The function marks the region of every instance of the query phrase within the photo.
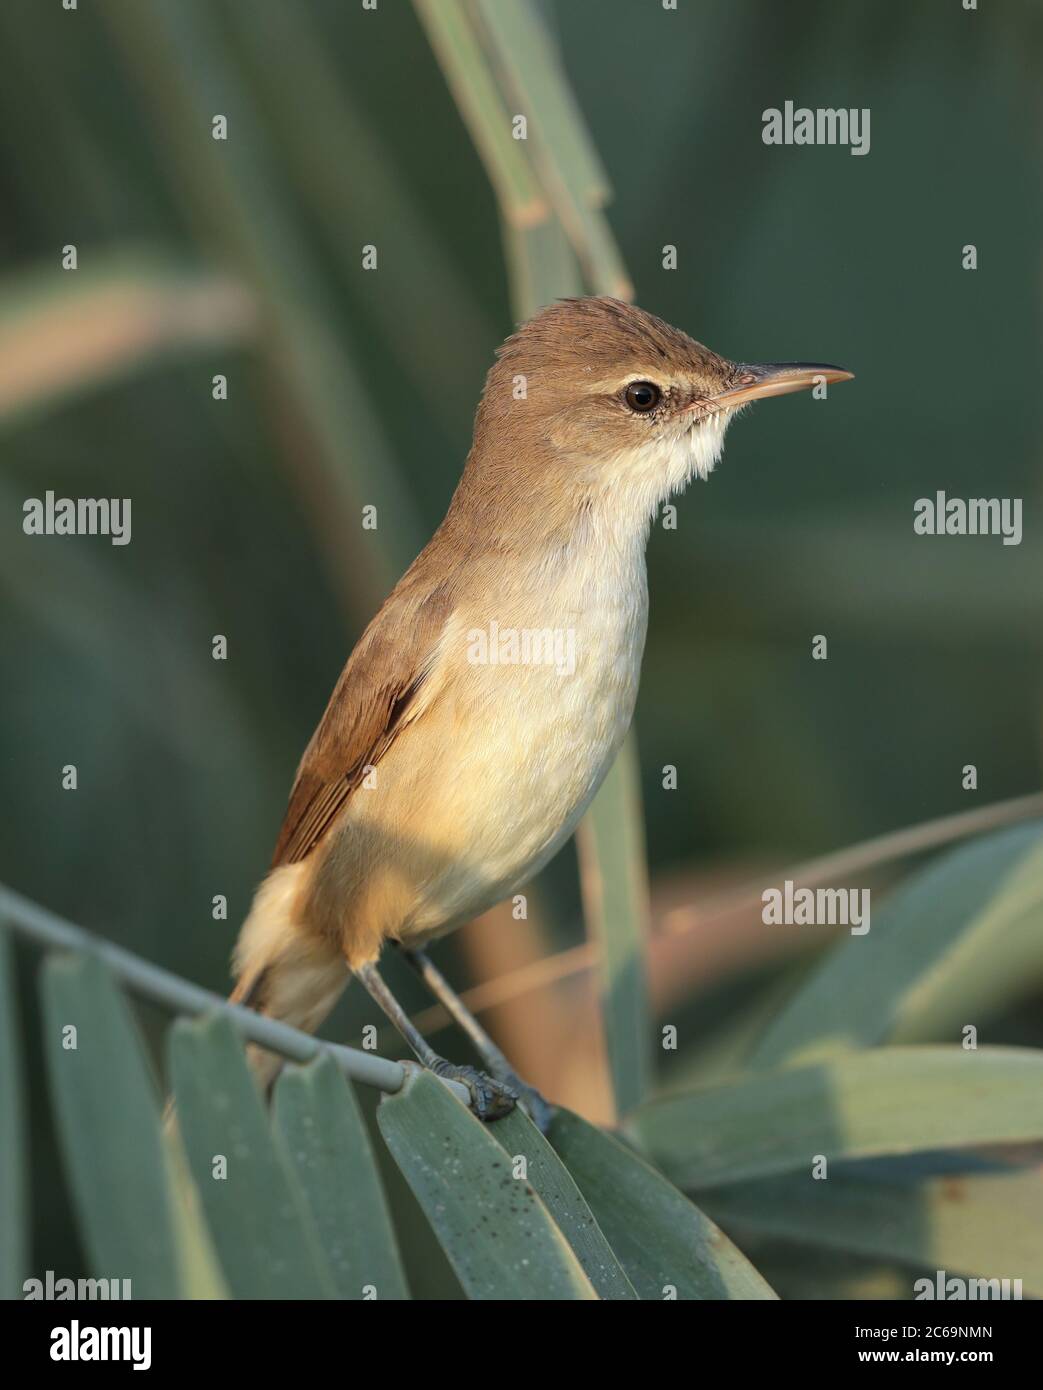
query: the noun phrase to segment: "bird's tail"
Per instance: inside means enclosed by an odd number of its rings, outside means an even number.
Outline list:
[[[237,980],[229,1001],[247,1005],[263,1015],[311,1033],[323,1022],[351,978],[342,953],[334,945],[308,933],[293,913],[305,868],[304,864],[282,865],[271,872],[258,889],[250,912],[242,926],[233,957],[233,967]],[[262,1090],[266,1090],[280,1070],[283,1059],[252,1043],[247,1050],[251,1068]]]
[[[334,946],[308,933],[299,923],[294,910],[305,865],[293,864],[274,869],[257,890],[251,910],[241,929],[233,957],[233,968],[237,981],[228,1002],[247,1005],[263,1015],[313,1033],[333,1007],[351,977],[343,956]],[[251,1043],[247,1048],[248,1062],[261,1090],[265,1093],[282,1067],[283,1058]],[[173,1102],[168,1100],[165,1119],[169,1128],[174,1125]]]

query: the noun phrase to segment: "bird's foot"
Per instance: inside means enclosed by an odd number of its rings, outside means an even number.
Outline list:
[[[478,1118],[486,1122],[491,1122],[504,1117],[513,1111],[518,1101],[518,1096],[512,1085],[494,1078],[472,1066],[454,1064],[440,1058],[429,1069],[436,1075],[445,1079],[458,1081],[467,1087],[471,1097],[471,1109]]]

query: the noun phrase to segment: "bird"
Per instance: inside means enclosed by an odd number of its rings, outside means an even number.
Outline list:
[[[637,305],[602,295],[559,300],[543,308],[504,341],[488,373],[474,420],[473,442],[446,514],[430,541],[397,583],[352,650],[299,765],[267,875],[259,886],[234,948],[232,1001],[314,1033],[351,979],[358,979],[401,1033],[423,1067],[466,1086],[473,1113],[490,1122],[521,1106],[545,1130],[554,1108],[520,1078],[427,954],[430,944],[524,888],[570,837],[613,763],[634,714],[648,614],[645,550],[652,522],[667,499],[715,468],[730,421],[753,400],[847,380],[852,372],[822,363],[731,362]],[[386,985],[377,965],[387,945],[397,947],[474,1043],[485,1069],[450,1062],[433,1052]],[[272,1055],[251,1047],[251,1062],[260,1084],[269,1085],[280,1064]]]

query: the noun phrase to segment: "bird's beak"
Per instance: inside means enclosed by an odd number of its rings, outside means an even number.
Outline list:
[[[728,408],[734,407],[755,399],[786,394],[810,388],[823,383],[828,384],[853,379],[854,373],[834,365],[811,363],[771,363],[767,364],[740,364],[736,385],[713,397],[715,403]]]

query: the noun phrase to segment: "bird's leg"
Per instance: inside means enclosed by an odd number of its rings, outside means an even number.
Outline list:
[[[482,1120],[491,1121],[504,1117],[514,1109],[518,1097],[503,1079],[490,1077],[471,1066],[453,1064],[436,1054],[410,1020],[385,983],[374,965],[370,964],[354,969],[354,973],[408,1044],[424,1067],[437,1076],[462,1082],[470,1091],[472,1111]]]
[[[546,1133],[554,1113],[553,1109],[540,1093],[520,1079],[511,1067],[506,1057],[489,1036],[424,951],[400,946],[403,954],[431,992],[471,1041],[490,1073],[517,1093],[523,1107],[542,1133]]]

